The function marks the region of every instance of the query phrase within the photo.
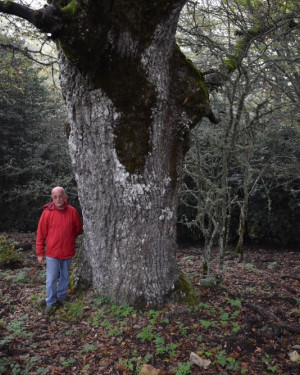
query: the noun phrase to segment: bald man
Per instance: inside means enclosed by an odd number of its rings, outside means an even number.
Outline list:
[[[37,231],[36,250],[38,261],[41,265],[46,257],[46,314],[51,313],[60,304],[64,303],[67,297],[67,292],[69,284],[69,271],[72,259],[75,255],[75,242],[76,238],[82,231],[82,225],[80,217],[76,209],[68,204],[65,192],[62,187],[58,187],[53,188],[51,194],[53,201],[43,206],[43,212],[40,218]]]

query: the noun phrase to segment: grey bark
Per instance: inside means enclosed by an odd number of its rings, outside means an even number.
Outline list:
[[[102,89],[90,90],[87,81],[73,65],[61,55],[60,59],[61,71],[61,84],[67,104],[71,131],[69,141],[72,160],[78,185],[79,197],[83,213],[85,242],[84,263],[80,275],[84,279],[92,278],[93,286],[99,293],[110,296],[112,300],[122,303],[160,305],[172,290],[179,275],[175,259],[176,243],[176,219],[177,197],[176,181],[172,181],[169,171],[173,162],[174,133],[184,125],[184,115],[175,108],[170,109],[169,100],[169,81],[168,66],[163,59],[170,55],[165,53],[169,45],[156,46],[153,44],[145,53],[142,58],[148,79],[155,87],[158,94],[156,104],[152,111],[153,124],[150,138],[151,150],[146,157],[145,167],[142,173],[129,173],[119,160],[116,149],[114,130],[123,114],[117,111],[112,101]],[[180,168],[180,162],[176,161],[176,168]],[[160,55],[158,48],[165,51]],[[130,40],[127,47],[133,47]],[[124,43],[121,48],[127,48]]]

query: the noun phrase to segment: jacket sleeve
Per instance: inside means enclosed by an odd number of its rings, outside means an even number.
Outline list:
[[[81,219],[76,209],[75,211],[75,220],[74,225],[75,237],[76,237],[80,234],[81,234],[83,230],[82,223]]]
[[[44,254],[45,250],[45,245],[48,232],[47,214],[46,211],[44,211],[41,216],[38,225],[37,233],[36,246],[36,252],[38,256],[40,256]]]

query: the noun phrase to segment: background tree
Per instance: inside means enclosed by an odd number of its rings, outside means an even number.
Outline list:
[[[249,203],[249,209],[247,229],[247,236],[253,241],[271,243],[277,245],[293,245],[298,243],[300,238],[297,224],[300,218],[300,184],[299,167],[300,151],[299,147],[300,131],[299,126],[292,126],[282,123],[278,123],[269,128],[257,138],[254,151],[256,155],[256,168],[260,168],[260,165],[267,162],[268,168],[265,169],[261,179],[253,191],[251,199]]]
[[[183,23],[180,27],[180,40],[195,59],[202,69],[208,69],[209,63],[219,66],[229,58],[230,62],[234,49],[234,60],[238,60],[239,52],[238,47],[243,45],[251,35],[256,35],[255,45],[239,65],[239,73],[234,74],[223,88],[217,89],[211,97],[213,107],[224,113],[221,122],[224,132],[224,140],[220,140],[218,129],[211,129],[210,139],[216,139],[208,144],[219,143],[215,148],[216,156],[221,160],[218,150],[223,149],[222,169],[228,181],[228,189],[235,192],[238,199],[234,200],[235,204],[239,203],[240,211],[239,238],[237,249],[242,253],[249,201],[252,195],[259,190],[255,186],[264,184],[264,171],[270,169],[271,161],[261,159],[256,142],[261,142],[263,132],[269,127],[275,127],[278,121],[291,125],[295,122],[285,112],[287,108],[293,108],[293,119],[298,110],[295,106],[297,95],[294,85],[298,51],[296,42],[299,38],[299,30],[298,25],[294,20],[291,24],[290,17],[294,16],[297,21],[298,9],[292,6],[296,4],[291,2],[285,7],[278,8],[276,3],[274,9],[266,7],[260,10],[264,18],[251,8],[251,1],[247,4],[236,2],[230,7],[224,6],[225,2],[216,2],[209,8],[205,2],[198,2],[187,7],[187,14],[192,13],[194,17],[183,18]],[[207,9],[206,22],[217,26],[208,29],[198,28],[198,17],[202,17],[203,9]],[[196,55],[203,53],[203,48],[210,48],[214,50],[213,60],[204,62]],[[218,86],[214,80],[217,72],[207,70],[207,79],[211,89],[215,90]],[[208,139],[200,129],[203,144],[201,157],[213,151],[205,146]],[[267,34],[263,33],[264,28],[271,25],[275,8],[277,12],[276,16],[279,21]],[[272,178],[277,181],[277,171],[282,170],[280,163],[287,164],[278,157]],[[212,193],[211,185],[209,191],[198,191],[200,195],[199,200],[206,200]],[[214,190],[218,191],[221,180],[221,174],[218,179],[214,179]],[[298,173],[293,166],[295,162],[292,155],[288,159],[296,177]],[[228,211],[223,209],[218,215],[228,218]],[[227,137],[229,146],[227,152],[223,145]],[[288,172],[282,180],[290,181],[291,176]],[[262,34],[257,34],[258,28],[263,24],[262,19],[267,20],[260,30]],[[224,230],[219,236],[221,240],[227,237]],[[285,19],[286,10],[291,11],[289,17]],[[283,53],[285,43],[287,47],[287,53]],[[200,169],[199,174],[203,175],[205,169]],[[291,58],[291,50],[294,50],[294,58]],[[281,51],[281,59],[278,59],[278,51]],[[224,195],[223,204],[232,200],[226,200]],[[276,80],[282,83],[277,87]],[[222,254],[222,242],[219,247]],[[278,141],[285,142],[280,137]],[[218,31],[222,27],[222,34]],[[279,78],[284,75],[283,79]]]
[[[0,183],[1,187],[0,216],[0,230],[35,230],[42,205],[50,198],[49,193],[51,186],[59,184],[66,186],[68,193],[72,194],[75,186],[72,173],[65,132],[65,109],[59,93],[53,86],[51,91],[45,77],[45,72],[33,65],[31,61],[15,51],[13,52],[8,49],[0,49],[0,125],[1,144],[0,149]],[[20,41],[2,36],[0,40],[7,45],[14,43],[16,48],[22,48]]]

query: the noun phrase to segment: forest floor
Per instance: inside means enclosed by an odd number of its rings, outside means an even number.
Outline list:
[[[244,261],[240,262],[234,257],[225,260],[226,270],[222,284],[208,287],[200,283],[203,260],[201,249],[194,247],[181,248],[177,255],[180,266],[196,289],[197,304],[193,306],[170,304],[160,311],[136,311],[128,306],[117,306],[98,296],[91,290],[84,293],[76,292],[70,295],[70,302],[56,310],[55,314],[47,317],[38,301],[45,297],[45,270],[38,265],[34,251],[35,234],[9,234],[10,238],[21,243],[33,244],[33,249],[20,251],[21,261],[15,269],[0,267],[0,374],[113,374],[117,375],[136,374],[150,375],[161,374],[177,375],[192,374],[277,374],[300,375],[300,252],[292,249],[273,250],[258,247],[247,249]],[[193,352],[197,357],[199,364],[192,364],[190,356]]]

